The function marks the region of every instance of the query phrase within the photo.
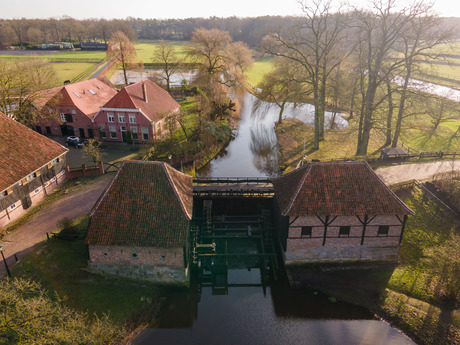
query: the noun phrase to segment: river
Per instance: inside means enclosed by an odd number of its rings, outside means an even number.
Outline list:
[[[165,292],[166,299],[163,304],[157,321],[137,336],[132,343],[139,345],[154,344],[181,344],[194,345],[217,344],[221,345],[240,344],[262,345],[269,344],[355,345],[405,345],[414,344],[410,339],[384,322],[378,320],[364,308],[340,302],[314,291],[290,288],[285,276],[276,281],[265,281],[260,269],[248,263],[245,269],[241,263],[234,267],[227,267],[228,288],[224,294],[218,293],[209,286],[204,286],[195,273],[192,278],[191,288],[187,290],[171,291]],[[278,175],[277,146],[274,124],[278,117],[278,107],[265,107],[254,110],[255,97],[247,92],[241,99],[242,110],[239,127],[234,133],[234,137],[225,150],[198,173],[199,176],[228,177],[258,177]],[[308,123],[312,119],[314,107],[308,105],[297,107],[291,104],[285,109],[284,117],[297,117]],[[345,127],[349,124],[338,114],[326,113],[326,123],[330,125],[335,117],[335,127]]]

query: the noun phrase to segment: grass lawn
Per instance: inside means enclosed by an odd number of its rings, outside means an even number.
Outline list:
[[[58,81],[58,85],[62,85],[65,80],[70,80],[91,67],[95,64],[87,63],[52,63],[52,66],[56,73]]]
[[[273,58],[269,57],[265,57],[265,58],[256,59],[253,66],[246,74],[247,79],[250,84],[256,87],[262,81],[263,77],[266,73],[270,72],[273,66]]]
[[[154,50],[157,46],[159,41],[157,40],[140,40],[135,43],[135,48],[139,59],[145,63],[151,63]],[[166,42],[174,46],[176,53],[177,59],[181,60],[185,58],[186,52],[185,47],[188,42],[184,41],[168,41]]]
[[[39,246],[37,250],[27,256],[20,262],[13,267],[12,275],[40,281],[49,292],[51,297],[54,291],[66,304],[77,310],[100,316],[107,314],[112,321],[118,324],[125,324],[138,323],[141,317],[140,312],[146,317],[141,321],[154,321],[150,317],[155,314],[162,300],[161,290],[150,284],[121,279],[109,278],[91,274],[83,270],[87,265],[87,247],[82,240],[68,241],[51,239]],[[88,224],[88,217],[84,216],[74,222],[78,232],[85,232]]]

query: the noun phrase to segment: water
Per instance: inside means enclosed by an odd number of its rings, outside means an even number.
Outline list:
[[[262,102],[261,106],[255,108],[256,97],[249,93],[245,93],[240,99],[242,104],[241,113],[241,118],[238,129],[234,131],[234,138],[221,154],[200,170],[196,175],[210,177],[253,177],[278,176],[279,172],[277,159],[278,147],[274,126],[279,114],[279,108],[267,102]],[[283,118],[295,118],[313,126],[314,116],[314,107],[308,103],[294,107],[294,103],[287,104],[283,113]],[[339,113],[325,112],[325,123],[327,128],[344,128],[348,126],[348,122]]]
[[[265,293],[262,287],[253,286],[243,287],[230,287],[227,295],[213,295],[210,287],[203,288],[200,294],[195,291],[171,293],[161,312],[158,322],[138,335],[133,343],[138,345],[155,344],[185,344],[189,345],[220,344],[243,344],[260,345],[273,344],[282,345],[286,344],[341,345],[353,344],[368,345],[409,345],[415,343],[385,323],[374,319],[371,314],[362,308],[339,302],[332,303],[326,296],[306,289],[289,289],[284,283],[278,283],[266,288]],[[246,270],[237,269],[229,271],[229,284],[236,283],[257,284],[260,280],[260,271],[256,269]]]

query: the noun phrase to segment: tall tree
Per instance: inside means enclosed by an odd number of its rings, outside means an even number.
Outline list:
[[[112,34],[108,44],[107,55],[107,60],[115,59],[118,65],[122,68],[125,82],[126,86],[128,83],[127,71],[135,66],[137,61],[137,53],[135,49],[134,45],[130,40],[122,31],[117,31]]]
[[[161,40],[155,49],[153,55],[151,62],[161,64],[162,73],[161,77],[166,83],[167,91],[170,92],[170,84],[172,76],[177,73],[179,60],[178,59],[173,45],[163,40]]]
[[[27,59],[19,59],[10,63],[0,62],[0,111],[6,114],[9,114],[19,121],[27,125],[30,125],[35,122],[34,115],[31,111],[31,105],[40,95],[40,91],[48,89],[56,84],[56,76],[52,67],[40,58],[29,58]]]
[[[263,45],[265,51],[273,55],[287,58],[297,63],[303,68],[305,77],[304,82],[310,84],[314,98],[315,114],[315,126],[314,149],[318,149],[320,141],[324,139],[324,115],[325,109],[327,80],[334,69],[339,65],[346,54],[344,52],[336,53],[340,46],[345,34],[345,23],[341,20],[347,17],[340,15],[340,10],[333,14],[332,0],[315,0],[311,2],[300,1],[304,17],[288,29],[280,29],[266,38]]]

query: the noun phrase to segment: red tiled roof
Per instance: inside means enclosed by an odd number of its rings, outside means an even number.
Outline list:
[[[40,109],[48,103],[53,105],[68,106],[75,106],[91,119],[100,109],[104,104],[117,94],[117,91],[113,88],[105,83],[97,79],[92,79],[66,85],[43,91],[39,95],[33,103]]]
[[[340,215],[401,215],[413,213],[383,182],[365,162],[354,162],[350,163],[312,163],[300,168],[273,181],[276,196],[283,215],[296,216],[317,215],[322,216],[329,215],[333,216]]]
[[[43,166],[49,162],[67,152],[66,148],[54,141],[38,133],[10,118],[0,112],[0,192]]]
[[[114,97],[104,105],[104,108],[128,108],[139,109],[152,121],[157,121],[174,111],[178,110],[180,106],[169,94],[169,93],[151,81],[147,79],[146,80],[126,86]],[[143,94],[143,84],[145,85],[147,98],[147,103],[145,100]]]
[[[184,245],[187,238],[188,223],[192,215],[193,200],[192,177],[182,174],[165,163],[155,162],[125,161],[109,186],[95,205],[91,213],[91,219],[85,243],[101,245],[144,246],[165,247],[179,247]]]

